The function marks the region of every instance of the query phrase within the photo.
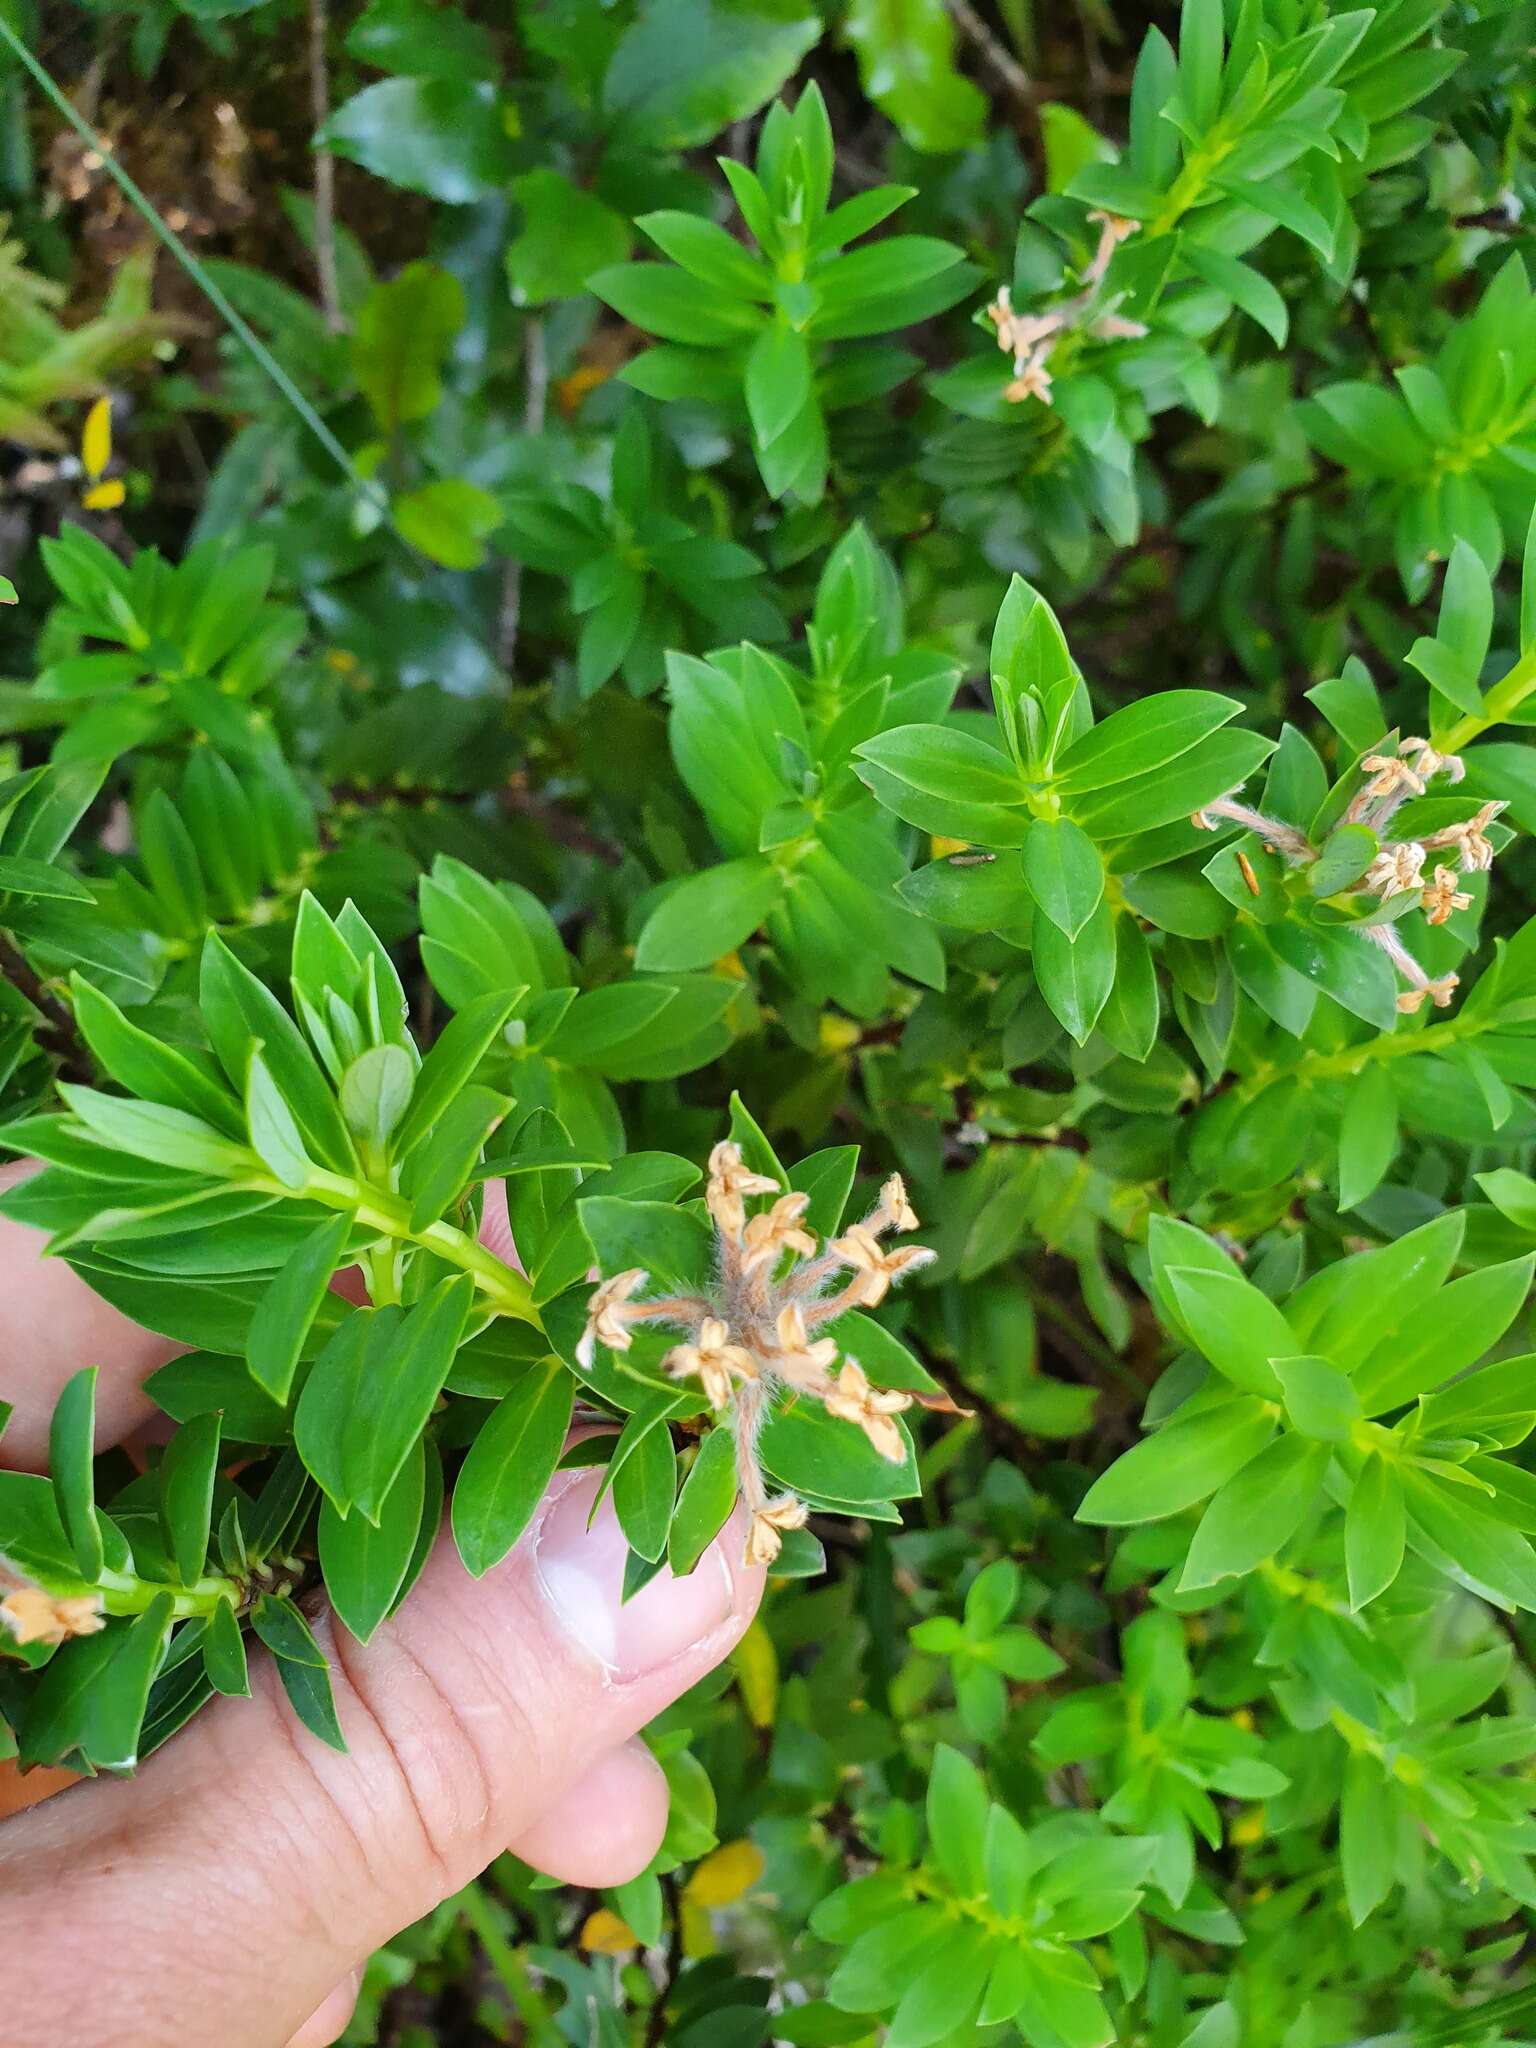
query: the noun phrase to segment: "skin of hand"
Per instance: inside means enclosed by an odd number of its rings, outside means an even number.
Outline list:
[[[135,2048],[324,2048],[345,2029],[366,1955],[468,1882],[505,1848],[558,1879],[593,1888],[624,1882],[649,1864],[666,1825],[666,1784],[637,1731],[727,1656],[752,1620],[763,1575],[743,1564],[744,1529],[734,1518],[686,1580],[664,1573],[621,1608],[624,1541],[607,1503],[587,1527],[598,1476],[591,1469],[558,1473],[522,1542],[479,1582],[468,1578],[445,1534],[402,1610],[362,1647],[322,1612],[311,1619],[329,1659],[348,1756],[327,1750],[294,1720],[268,1658],[252,1655],[252,1699],[218,1699],[130,1779],[82,1783],[0,1823],[0,1922],[6,1930],[5,2048],[55,2048],[60,2040]],[[42,1259],[39,1234],[0,1219],[0,1394],[15,1404],[0,1462],[43,1470],[51,1405],[79,1364],[98,1364],[98,1448],[118,1441],[152,1412],[140,1382],[175,1350],[101,1301],[60,1261]],[[506,1257],[505,1204],[489,1213],[484,1239]]]

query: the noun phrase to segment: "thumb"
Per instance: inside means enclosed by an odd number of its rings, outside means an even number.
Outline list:
[[[627,1603],[620,1601],[627,1545],[609,1504],[586,1526],[600,1476],[591,1470],[559,1474],[519,1548],[482,1581],[470,1580],[445,1537],[401,1612],[364,1648],[322,1616],[315,1629],[330,1658],[348,1756],[328,1751],[295,1722],[265,1657],[252,1664],[253,1701],[220,1700],[130,1781],[86,1785],[14,1820],[0,1834],[0,1909],[8,1929],[7,2048],[42,2048],[61,2039],[112,2040],[126,2048],[180,2048],[189,2040],[217,2040],[226,2048],[269,2048],[288,2039],[369,1951],[464,1885],[509,1843],[529,1838],[592,1768],[716,1665],[740,1638],[760,1599],[762,1573],[743,1564],[743,1532],[734,1519],[686,1579],[663,1571]]]

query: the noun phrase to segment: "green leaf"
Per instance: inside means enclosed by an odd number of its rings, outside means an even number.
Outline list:
[[[601,1271],[611,1274],[638,1266],[649,1274],[652,1287],[667,1292],[697,1293],[710,1284],[715,1258],[715,1236],[697,1217],[661,1202],[631,1201],[616,1197],[600,1196],[581,1199],[576,1206]]]
[[[111,1078],[139,1098],[184,1112],[239,1142],[244,1140],[245,1128],[239,1105],[231,1093],[189,1057],[133,1024],[114,1003],[80,975],[71,976],[71,994],[77,1023],[96,1060]]]
[[[161,1530],[181,1584],[191,1587],[201,1578],[206,1561],[221,1437],[221,1422],[216,1413],[195,1418],[178,1429],[166,1449],[158,1470]]]
[[[804,408],[812,392],[812,369],[809,349],[803,337],[782,318],[763,329],[748,354],[745,372],[745,394],[756,443],[765,448],[784,434]]]
[[[1156,1043],[1161,1008],[1157,979],[1150,946],[1135,917],[1121,913],[1114,920],[1116,948],[1114,978],[1108,999],[1099,1015],[1097,1028],[1114,1048],[1132,1061],[1146,1062]]]
[[[1214,248],[1186,238],[1181,242],[1180,255],[1199,276],[1218,290],[1268,334],[1278,348],[1285,347],[1289,323],[1287,305],[1272,283],[1259,271]]]
[[[528,1372],[501,1401],[472,1443],[453,1490],[452,1527],[459,1554],[471,1575],[480,1577],[508,1554],[528,1524],[557,1466],[570,1423],[574,1391],[572,1377],[557,1360],[551,1359]]]
[[[1023,848],[1024,875],[1037,906],[1069,941],[1076,940],[1101,903],[1104,890],[1104,865],[1092,840],[1068,817],[1037,818],[1030,826]]]
[[[1180,1590],[1204,1587],[1230,1577],[1241,1577],[1281,1549],[1294,1533],[1316,1497],[1331,1456],[1329,1447],[1299,1434],[1287,1434],[1277,1438],[1222,1485],[1208,1507],[1192,1542],[1180,1581]]]
[[[201,1655],[208,1678],[216,1691],[227,1696],[249,1697],[250,1691],[247,1656],[241,1627],[233,1604],[227,1600],[220,1600],[210,1617],[202,1640]]]
[[[621,35],[607,69],[603,90],[604,106],[624,143],[650,150],[687,150],[707,142],[734,123],[754,114],[781,89],[821,33],[820,17],[800,11],[793,3],[730,5],[724,0],[654,0]]]
[[[1340,1129],[1339,1156],[1339,1205],[1342,1211],[1358,1207],[1376,1190],[1398,1149],[1398,1113],[1396,1097],[1387,1072],[1381,1063],[1370,1063],[1349,1082]]]
[[[333,112],[315,139],[389,183],[451,205],[467,205],[490,196],[504,186],[515,167],[513,147],[504,122],[500,95],[490,83],[459,78],[391,78],[365,88]]]
[[[1339,1846],[1346,1901],[1353,1924],[1358,1928],[1388,1895],[1397,1877],[1398,1831],[1394,1801],[1379,1760],[1357,1751],[1346,1759],[1340,1805]]]
[[[328,1747],[342,1754],[346,1754],[346,1744],[336,1714],[329,1673],[323,1661],[295,1660],[275,1651],[278,1656],[278,1674],[289,1702],[302,1724]]]
[[[409,1311],[389,1308],[351,1313],[314,1363],[295,1412],[294,1440],[305,1465],[340,1514],[347,1515],[355,1507],[376,1525],[385,1500],[413,1444],[421,1436],[453,1360],[474,1291],[467,1275],[443,1280]]]
[[[599,270],[588,279],[589,290],[635,326],[666,341],[704,347],[736,343],[756,333],[763,325],[763,312],[739,300],[725,298],[705,283],[674,267],[648,263],[633,263]]]
[[[404,425],[429,417],[442,399],[441,371],[448,351],[466,320],[464,288],[453,274],[437,265],[420,261],[407,264],[394,279],[373,286],[358,312],[352,344],[353,371],[383,433],[394,434]],[[411,82],[393,81],[395,95]],[[388,94],[392,88],[376,87],[371,90]]]
[[[250,1325],[245,1354],[251,1377],[278,1404],[286,1403],[302,1350],[339,1264],[351,1229],[351,1217],[343,1213],[321,1222],[284,1264],[262,1296]]]
[[[670,1432],[664,1421],[643,1433],[615,1472],[612,1487],[615,1511],[629,1545],[636,1555],[653,1562],[661,1559],[667,1550],[670,1525],[677,1494],[676,1458]]]
[[[481,567],[487,558],[486,539],[502,525],[504,516],[500,503],[493,495],[465,478],[436,478],[392,499],[391,510],[396,530],[405,541],[434,563],[452,570],[467,571]]]
[[[864,90],[915,150],[943,154],[960,151],[981,142],[987,99],[956,67],[954,22],[940,0],[856,0],[844,18],[843,30],[857,57]]]
[[[242,1361],[195,1352],[178,1359],[148,1377],[144,1389],[163,1411],[181,1423],[203,1414],[222,1414],[226,1440],[239,1443],[274,1445],[286,1440],[289,1425],[283,1407],[254,1385]]]
[[[250,1618],[253,1629],[260,1640],[278,1659],[321,1670],[326,1667],[326,1659],[303,1615],[291,1599],[263,1594],[251,1609]]]
[[[317,1519],[317,1544],[327,1593],[340,1619],[359,1642],[366,1643],[393,1608],[417,1548],[423,1520],[426,1460],[424,1444],[419,1440],[411,1446],[395,1480],[384,1497],[376,1526],[355,1512],[342,1519],[329,1499],[322,1502]]]
[[[407,1109],[416,1077],[416,1067],[409,1053],[401,1046],[390,1044],[369,1047],[346,1067],[339,1090],[340,1109],[351,1134],[382,1152]]]
[[[218,934],[210,934],[203,951],[199,996],[204,1024],[219,1062],[235,1085],[245,1090],[253,1046],[257,1046],[276,1090],[301,1130],[304,1151],[320,1166],[349,1175],[357,1166],[351,1143],[334,1096],[297,1027],[269,990],[235,958]]]
[[[1274,1423],[1261,1402],[1243,1395],[1184,1419],[1177,1418],[1125,1453],[1094,1482],[1076,1512],[1080,1521],[1119,1525],[1162,1519],[1188,1508],[1215,1491],[1258,1455],[1273,1435]]]
[[[741,946],[775,909],[785,891],[785,878],[766,859],[749,855],[695,874],[672,887],[647,919],[636,950],[636,968],[650,972],[680,972],[705,968]]]
[[[1079,1045],[1086,1043],[1109,999],[1116,969],[1117,951],[1114,916],[1102,898],[1075,939],[1067,938],[1055,923],[1041,917],[1035,921],[1032,938],[1032,960],[1039,989],[1049,1008]]]
[[[1376,833],[1367,825],[1347,822],[1339,825],[1330,833],[1317,858],[1307,871],[1309,888],[1314,896],[1321,898],[1332,895],[1358,881],[1380,851],[1380,843]]]
[[[435,1121],[430,1135],[411,1156],[402,1179],[403,1191],[411,1201],[409,1227],[415,1234],[423,1231],[463,1194],[490,1136],[511,1107],[510,1099],[473,1083],[464,1087]]]
[[[421,1143],[472,1076],[500,1034],[517,1001],[515,996],[500,989],[474,997],[448,1022],[417,1070],[408,1111],[396,1135],[395,1150],[403,1159]]]
[[[1189,753],[1198,743],[1228,723],[1242,708],[1241,702],[1212,692],[1192,690],[1172,690],[1157,693],[1114,713],[1079,737],[1057,761],[1053,785],[1065,796],[1112,787],[1154,771]]]
[[[984,1898],[988,1892],[985,1852],[990,1801],[979,1774],[967,1758],[949,1746],[941,1743],[935,1750],[928,1788],[927,1817],[930,1851],[938,1869],[957,1897],[963,1899]]]
[[[1285,1317],[1265,1295],[1228,1264],[1224,1271],[1169,1266],[1165,1276],[1184,1328],[1212,1364],[1244,1391],[1273,1399],[1280,1391],[1272,1360],[1296,1354],[1300,1347]]]
[[[63,869],[44,862],[14,857],[0,852],[0,894],[10,893],[19,895],[88,903],[94,900],[91,891]]]
[[[172,1620],[173,1598],[169,1592],[157,1594],[149,1605],[117,1639],[107,1668],[92,1689],[81,1750],[98,1769],[127,1772],[138,1763],[140,1736],[151,1688],[163,1660]]]
[[[1349,1499],[1345,1525],[1345,1553],[1351,1606],[1358,1611],[1393,1584],[1401,1567],[1406,1541],[1406,1509],[1403,1485],[1395,1466],[1386,1456],[1367,1456]]]
[[[289,1189],[302,1189],[309,1180],[312,1169],[296,1119],[279,1090],[258,1044],[252,1051],[246,1087],[245,1108],[251,1146],[268,1170]]]
[[[1211,125],[1220,107],[1223,57],[1225,40],[1221,0],[1186,0],[1181,14],[1178,48],[1178,75],[1181,98],[1189,120],[1197,133]]]
[[[594,271],[626,261],[633,243],[628,222],[597,197],[551,168],[539,167],[511,180],[511,192],[522,213],[522,226],[506,247],[506,268],[514,304],[536,306],[581,294]]]
[[[54,1408],[49,1437],[49,1465],[57,1512],[82,1578],[93,1586],[101,1576],[105,1562],[102,1537],[96,1513],[93,1468],[97,1368],[81,1368],[65,1383]],[[0,1525],[0,1550],[11,1552],[7,1531]]]
[[[1302,1356],[1276,1357],[1271,1361],[1283,1392],[1287,1412],[1294,1427],[1305,1435],[1326,1443],[1344,1443],[1351,1438],[1352,1426],[1362,1413],[1359,1395],[1348,1377],[1322,1358]]]
[[[679,1492],[668,1535],[668,1564],[674,1575],[685,1576],[692,1571],[728,1519],[737,1498],[736,1439],[731,1427],[719,1425],[705,1436]]]
[[[109,1147],[161,1167],[169,1167],[221,1179],[245,1179],[258,1164],[248,1150],[231,1142],[210,1126],[180,1110],[155,1104],[130,1101],[61,1081],[58,1092],[92,1138]]]

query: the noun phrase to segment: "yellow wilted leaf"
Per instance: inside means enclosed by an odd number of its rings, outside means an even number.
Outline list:
[[[92,511],[104,511],[116,509],[123,504],[125,497],[125,485],[121,479],[110,479],[93,484],[83,492],[81,502],[84,509]]]
[[[1233,1819],[1229,1826],[1229,1838],[1233,1844],[1248,1845],[1264,1840],[1267,1823],[1266,1808],[1261,1804],[1250,1807]]]
[[[607,1908],[599,1908],[590,1915],[584,1924],[579,1937],[579,1946],[587,1952],[608,1955],[622,1955],[640,1947],[639,1939],[624,1920]]]
[[[741,1839],[718,1848],[700,1862],[687,1882],[684,1895],[688,1902],[700,1908],[720,1908],[734,1903],[759,1881],[765,1868],[764,1855],[751,1840]]]
[[[858,1043],[861,1036],[861,1027],[854,1020],[828,1012],[822,1014],[818,1023],[818,1042],[821,1050],[830,1053],[847,1052]]]
[[[698,1961],[717,1953],[718,1945],[707,1911],[691,1902],[685,1896],[679,1903],[678,1918],[679,1934],[683,1954],[692,1961]]]
[[[770,1728],[775,1718],[779,1679],[777,1656],[771,1637],[760,1621],[754,1621],[732,1654],[731,1660],[743,1702],[755,1727]]]
[[[94,480],[101,477],[112,455],[111,399],[103,396],[93,404],[85,420],[81,444],[81,462],[88,476]]]
[[[968,849],[970,842],[942,835],[931,835],[930,844],[931,856],[934,860],[945,858]]]

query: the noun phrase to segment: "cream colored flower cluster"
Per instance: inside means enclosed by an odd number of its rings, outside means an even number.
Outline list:
[[[1496,853],[1486,829],[1507,806],[1502,802],[1483,803],[1473,816],[1416,839],[1391,839],[1388,831],[1395,813],[1409,799],[1424,795],[1432,778],[1443,774],[1452,785],[1464,779],[1464,765],[1458,756],[1438,753],[1425,738],[1406,737],[1398,743],[1397,751],[1367,754],[1359,764],[1367,779],[1345,810],[1341,822],[1364,824],[1377,834],[1380,849],[1356,886],[1386,901],[1410,893],[1417,894],[1427,925],[1438,926],[1472,903],[1471,895],[1457,886],[1459,874],[1489,871]],[[1360,936],[1384,951],[1406,986],[1396,997],[1399,1012],[1418,1012],[1427,997],[1439,1008],[1448,1007],[1460,979],[1454,972],[1431,978],[1400,939],[1392,923],[1359,926]],[[1236,822],[1262,839],[1269,850],[1295,863],[1317,859],[1317,851],[1297,828],[1270,818],[1228,796],[1207,804],[1191,818],[1200,829],[1214,830],[1219,820]],[[1427,880],[1424,872],[1431,855],[1445,856],[1435,862]]]
[[[577,1359],[588,1367],[599,1343],[620,1354],[630,1349],[634,1327],[650,1322],[687,1333],[666,1355],[663,1368],[676,1379],[696,1378],[716,1413],[731,1412],[741,1493],[751,1515],[747,1561],[767,1564],[779,1553],[783,1531],[804,1526],[808,1510],[794,1496],[769,1497],[758,1461],[756,1440],[774,1392],[782,1388],[820,1401],[828,1413],[861,1429],[882,1457],[899,1464],[906,1448],[894,1418],[913,1403],[911,1393],[876,1388],[853,1357],[841,1357],[834,1337],[814,1334],[849,1310],[877,1306],[892,1285],[934,1257],[928,1248],[882,1242],[888,1234],[912,1232],[919,1225],[899,1174],[886,1180],[874,1210],[821,1248],[806,1221],[808,1195],[781,1191],[779,1180],[750,1170],[737,1145],[726,1140],[712,1151],[705,1200],[717,1236],[718,1272],[712,1295],[643,1297],[649,1275],[636,1267],[604,1280],[592,1294]],[[748,1202],[770,1196],[773,1202],[749,1215]]]
[[[1098,210],[1088,217],[1100,226],[1096,252],[1081,274],[1084,288],[1074,296],[1038,313],[1020,313],[1012,307],[1010,287],[1003,285],[985,312],[996,330],[999,349],[1013,358],[1013,375],[1003,394],[1011,404],[1033,397],[1047,405],[1052,405],[1053,376],[1046,364],[1063,333],[1080,328],[1098,340],[1142,338],[1148,331],[1142,323],[1122,317],[1109,306],[1099,307],[1098,294],[1116,247],[1137,229],[1138,223]]]

